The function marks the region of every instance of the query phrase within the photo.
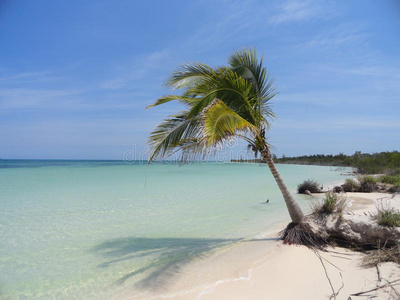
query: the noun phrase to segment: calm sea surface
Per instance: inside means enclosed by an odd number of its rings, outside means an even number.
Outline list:
[[[208,163],[180,165],[155,163],[150,165],[138,162],[127,164],[121,161],[16,160],[0,160],[0,299],[116,299],[129,292],[140,296],[140,290],[155,288],[163,283],[160,274],[171,271],[176,265],[180,266],[216,248],[233,243],[239,239],[253,238],[270,230],[273,224],[289,221],[283,200],[267,166],[255,164]],[[349,170],[315,166],[277,165],[290,190],[294,191],[299,183],[306,179],[314,179],[326,185],[348,178],[340,174]],[[295,195],[301,206],[308,210],[310,200],[306,196]],[[271,203],[262,205],[268,198]]]

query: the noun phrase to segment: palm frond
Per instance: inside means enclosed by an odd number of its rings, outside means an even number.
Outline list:
[[[171,116],[158,125],[154,131],[150,134],[149,143],[152,148],[152,152],[149,159],[150,161],[158,157],[167,157],[173,154],[173,150],[181,144],[183,140],[195,139],[202,127],[200,122],[200,118],[195,118],[187,119],[187,112],[183,112],[176,115]]]
[[[204,126],[203,137],[205,140],[207,146],[213,146],[221,143],[230,138],[239,132],[251,132],[254,134],[258,134],[258,128],[246,120],[237,113],[228,107],[223,101],[216,99],[210,106],[205,109],[203,119],[204,117]]]
[[[213,68],[205,64],[199,63],[194,63],[192,64],[187,64],[181,65],[179,69],[173,73],[166,81],[166,85],[171,86],[177,89],[183,88],[194,85],[200,78],[213,76],[214,72]]]
[[[148,105],[146,108],[147,109],[172,101],[177,101],[185,104],[190,106],[193,102],[195,102],[193,98],[181,96],[179,95],[169,95],[158,98],[153,104]]]
[[[266,71],[262,64],[263,62],[262,56],[258,62],[257,54],[255,49],[250,48],[246,50],[240,51],[235,51],[229,58],[228,62],[234,71],[244,78],[250,81],[253,85],[255,89],[257,94],[263,96],[262,91],[265,85],[266,81]]]
[[[181,91],[180,95],[170,95],[159,98],[147,108],[156,106],[173,101],[177,101],[186,105],[186,111],[168,118],[161,123],[151,134],[149,143],[153,151],[149,160],[159,157],[165,157],[177,152],[181,151],[182,155],[204,155],[208,149],[214,149],[232,136],[237,136],[249,142],[254,152],[259,152],[263,145],[268,145],[262,133],[264,129],[269,127],[269,121],[275,117],[269,102],[276,94],[273,83],[262,64],[262,57],[259,61],[255,49],[250,49],[233,53],[229,60],[229,66],[213,68],[205,64],[196,63],[183,65],[167,79],[166,84]]]
[[[253,103],[258,106],[259,114],[269,118],[273,118],[276,116],[264,108],[269,105],[267,102],[271,100],[277,93],[274,86],[274,81],[270,77],[263,65],[263,56],[258,61],[256,50],[254,49],[247,49],[249,50],[236,51],[231,55],[228,61],[232,69],[242,77],[250,81],[254,90],[253,92],[258,96],[253,99],[257,102]]]
[[[234,111],[239,114],[248,121],[255,124],[257,121],[256,113],[250,102],[251,100],[251,85],[247,81],[231,70],[226,68],[219,68],[215,73],[213,77],[205,80],[197,85],[195,91],[198,95],[202,95],[202,97],[198,97],[198,101],[196,105],[193,106],[189,113],[189,117],[197,115],[205,108],[215,99],[218,99],[222,101]]]

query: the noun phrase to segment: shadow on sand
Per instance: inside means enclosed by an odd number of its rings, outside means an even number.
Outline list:
[[[99,265],[100,268],[107,268],[108,266],[130,260],[147,257],[151,262],[140,268],[128,273],[119,279],[116,283],[120,284],[137,275],[143,274],[144,278],[135,283],[135,287],[142,289],[160,290],[166,287],[180,272],[181,267],[196,258],[205,256],[210,253],[214,249],[232,244],[244,239],[214,239],[180,238],[142,238],[131,237],[127,238],[114,239],[106,241],[92,248],[91,251],[106,258],[107,261]]]

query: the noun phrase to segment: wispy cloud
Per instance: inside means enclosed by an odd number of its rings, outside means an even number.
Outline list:
[[[400,77],[400,65],[392,61],[390,66],[386,63],[376,64],[376,63],[364,61],[363,65],[359,63],[347,64],[342,63],[344,62],[333,63],[329,63],[324,65],[318,64],[308,64],[308,69],[310,73],[317,74],[340,74],[342,78],[346,75],[351,76],[353,81],[356,77],[351,75],[355,75],[360,78],[364,77],[372,79],[374,83],[390,84],[391,86],[390,90],[398,91],[400,87],[398,80]],[[394,84],[390,83],[394,82]]]
[[[306,43],[307,46],[312,47],[328,47],[344,45],[351,45],[358,44],[362,43],[366,41],[366,34],[362,33],[358,34],[346,33],[339,33],[339,34],[333,37],[326,37],[326,34],[317,37]]]
[[[345,68],[337,71],[340,71],[344,73],[357,75],[370,76],[386,77],[395,78],[400,78],[400,69],[398,68],[379,66],[360,66],[362,67]]]
[[[305,21],[311,20],[320,17],[324,14],[325,9],[323,8],[329,3],[315,1],[311,0],[290,0],[282,3],[278,5],[276,13],[269,18],[268,23],[274,25],[278,25],[286,23]]]
[[[109,91],[100,91],[97,85],[89,84],[85,89],[74,86],[70,88],[66,87],[59,87],[59,82],[54,78],[59,78],[55,72],[46,71],[36,72],[26,72],[13,74],[6,70],[1,70],[2,76],[0,79],[0,114],[11,113],[16,110],[28,110],[43,111],[56,109],[61,112],[67,110],[83,111],[94,110],[99,111],[104,110],[109,111],[138,109],[143,110],[146,105],[141,100],[153,98],[145,89],[117,88],[116,85],[130,86],[133,81],[146,77],[149,70],[145,68],[156,69],[157,60],[162,58],[162,53],[154,53],[145,57],[144,69],[139,68],[139,72],[133,72],[131,68],[123,70],[130,73],[125,76],[123,71],[119,78],[114,78],[115,82],[113,86],[111,80]]]
[[[368,30],[359,24],[348,22],[340,23],[336,26],[331,28],[311,37],[310,39],[301,43],[300,45],[304,50],[308,51],[312,48],[317,49],[339,48],[344,46],[360,48],[361,47],[366,46],[370,37]]]
[[[113,78],[107,79],[100,83],[100,88],[105,89],[115,90],[125,88],[130,88],[137,87],[137,80],[145,78],[149,76],[155,71],[163,70],[163,68],[170,58],[171,54],[168,50],[162,50],[143,55],[139,55],[134,57],[131,62],[129,62],[124,65],[119,65],[115,67],[117,69],[116,74]]]
[[[36,108],[36,109],[52,107],[61,105],[66,106],[71,105],[72,102],[77,103],[77,100],[73,97],[84,93],[80,90],[68,90],[62,89],[58,90],[54,89],[36,89],[14,88],[0,88],[0,109],[5,110],[13,109],[30,108]]]
[[[49,73],[48,71],[45,71],[41,72],[25,72],[9,76],[4,77],[0,77],[0,82],[15,80],[20,79],[30,78],[30,79],[38,77],[41,77]]]
[[[381,129],[390,130],[400,130],[400,120],[384,118],[385,117],[374,116],[374,120],[373,122],[367,117],[362,118],[358,117],[354,117],[342,118],[336,116],[333,118],[327,118],[323,120],[318,120],[318,126],[316,126],[316,120],[306,120],[298,121],[291,119],[279,119],[279,122],[275,123],[274,130],[285,130],[289,129],[294,130],[304,130],[308,132],[326,132],[346,130],[383,130]]]
[[[53,76],[50,71],[41,71],[37,72],[24,72],[16,74],[9,74],[1,76],[0,77],[0,84],[4,85],[5,84],[9,84],[36,83],[44,83],[57,81],[61,78],[59,77]],[[4,71],[0,73],[6,73],[6,71]]]
[[[280,103],[302,104],[307,105],[313,104],[315,108],[335,106],[342,104],[352,102],[354,105],[357,101],[354,97],[354,92],[350,90],[332,90],[324,89],[326,90],[312,91],[308,92],[286,93],[282,93],[278,95],[276,101]],[[363,101],[364,98],[359,100],[359,101]]]

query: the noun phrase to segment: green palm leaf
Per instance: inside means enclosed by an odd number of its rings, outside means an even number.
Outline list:
[[[177,101],[186,105],[187,109],[184,113],[167,118],[151,133],[149,143],[152,148],[151,160],[157,157],[169,156],[174,151],[191,151],[195,153],[204,153],[206,147],[210,147],[223,142],[235,135],[246,140],[257,141],[265,141],[265,136],[259,136],[262,128],[269,126],[269,120],[275,116],[268,102],[276,95],[272,82],[267,75],[266,69],[262,67],[262,59],[257,60],[256,50],[251,49],[233,53],[229,60],[229,67],[223,66],[215,69],[205,64],[196,63],[183,65],[175,72],[168,79],[166,84],[182,91],[181,95],[170,95],[159,98],[147,108],[156,106],[173,101]]]
[[[213,146],[217,145],[221,143],[227,139],[234,136],[240,132],[244,132],[249,131],[254,134],[258,134],[258,128],[243,118],[237,113],[228,107],[223,101],[217,99],[204,111],[204,126],[203,137],[205,140],[207,146]]]
[[[146,109],[148,109],[162,104],[167,103],[171,101],[176,101],[180,102],[189,106],[194,102],[194,99],[192,98],[182,96],[178,95],[167,95],[169,96],[164,96],[159,98],[152,104],[147,106]]]
[[[149,159],[150,161],[156,158],[161,157],[167,157],[173,154],[175,149],[181,145],[183,141],[192,139],[196,139],[201,128],[200,122],[200,118],[195,118],[187,119],[187,112],[183,112],[177,115],[173,115],[166,119],[156,127],[156,129],[150,134],[149,143],[152,148],[152,152]]]
[[[199,78],[203,78],[213,76],[215,70],[208,65],[204,64],[192,63],[194,64],[185,64],[180,66],[180,68],[169,77],[166,82],[166,85],[174,87],[176,89],[185,88],[183,87],[191,86],[196,83]]]

